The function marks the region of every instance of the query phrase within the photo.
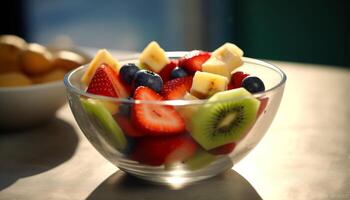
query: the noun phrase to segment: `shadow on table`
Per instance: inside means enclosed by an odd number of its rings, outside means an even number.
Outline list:
[[[260,200],[262,199],[256,191],[246,179],[233,170],[230,170],[220,175],[210,179],[198,182],[180,189],[173,189],[169,187],[160,185],[154,185],[138,179],[119,171],[113,174],[97,187],[87,198],[87,200],[97,200],[102,199],[107,200],[111,199],[115,200],[138,199],[150,199],[155,200],[159,199],[176,200],[196,199],[201,200],[211,200],[213,199],[228,200],[226,199],[235,200],[247,199],[252,200]]]
[[[14,133],[8,132],[0,134],[0,191],[14,183],[20,178],[30,176],[47,171],[59,165],[72,157],[78,144],[79,139],[77,134],[72,126],[66,122],[55,117],[52,121],[40,127],[33,129]]]

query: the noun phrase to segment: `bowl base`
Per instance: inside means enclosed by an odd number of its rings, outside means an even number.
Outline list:
[[[233,167],[233,163],[229,157],[225,156],[207,166],[201,169],[195,170],[181,169],[180,167],[168,170],[158,168],[154,169],[150,168],[146,168],[140,169],[140,167],[132,168],[129,164],[128,166],[124,166],[121,164],[118,165],[119,169],[131,175],[140,179],[145,180],[151,183],[161,185],[167,185],[174,188],[180,188],[184,186],[206,179],[210,178],[219,174]]]

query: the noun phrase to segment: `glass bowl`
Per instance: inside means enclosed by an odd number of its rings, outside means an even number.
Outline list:
[[[231,168],[252,150],[262,138],[268,129],[278,109],[283,93],[286,80],[286,76],[282,70],[266,62],[250,58],[243,58],[244,63],[238,70],[257,76],[264,81],[266,91],[254,94],[252,99],[258,100],[259,104],[254,120],[250,120],[244,130],[237,131],[235,141],[215,148],[202,145],[202,139],[196,139],[201,132],[205,135],[208,131],[201,128],[205,126],[203,119],[211,109],[227,103],[234,104],[245,99],[238,98],[211,101],[205,100],[177,100],[159,101],[133,100],[107,97],[86,93],[80,81],[87,67],[83,66],[74,70],[67,74],[64,81],[68,93],[69,105],[79,126],[92,145],[108,160],[123,171],[137,177],[156,183],[185,184],[211,177]],[[152,132],[146,134],[134,122],[130,109],[136,106],[151,108],[155,111],[165,108],[170,108],[179,114],[185,122],[186,131],[176,135],[156,136]],[[167,52],[168,58],[178,58],[183,56],[186,52]],[[134,55],[129,59],[121,60],[122,64],[137,61],[138,56]],[[212,141],[222,137],[219,132],[218,135],[214,135],[207,144],[211,145]],[[147,120],[159,120],[155,117]],[[203,107],[207,109],[204,113]]]

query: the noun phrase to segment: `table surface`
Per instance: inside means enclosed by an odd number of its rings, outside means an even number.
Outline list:
[[[304,199],[350,199],[350,107],[349,103],[350,95],[350,70],[326,66],[270,61],[285,71],[288,77],[285,93],[279,110],[273,123],[264,138],[250,154],[230,170],[214,178],[178,190],[148,184],[133,178],[120,171],[101,156],[86,139],[75,122],[67,104],[61,108],[51,122],[43,126],[28,131],[0,134],[0,200],[45,199],[163,199],[265,199],[273,200]],[[116,57],[126,55],[119,52],[115,52]]]

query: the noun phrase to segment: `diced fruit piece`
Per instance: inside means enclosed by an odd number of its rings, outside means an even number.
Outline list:
[[[206,151],[198,149],[195,155],[189,159],[185,162],[184,163],[185,167],[191,170],[198,170],[207,166],[213,162],[216,158],[216,156],[212,154],[206,152]]]
[[[152,89],[158,93],[160,92],[163,87],[163,82],[160,76],[157,74],[151,71],[147,70],[141,70],[137,72],[136,73],[134,77],[133,88],[135,89],[139,87],[140,86],[145,86]]]
[[[245,78],[244,78],[242,82],[242,87],[243,87],[247,90],[252,93],[256,93],[261,92],[265,90],[265,87],[263,81],[259,78],[255,76],[249,76]]]
[[[184,57],[179,60],[179,64],[178,65],[183,68],[188,72],[191,74],[193,74],[197,71],[201,71],[202,69],[202,64],[207,61],[210,57],[212,55],[208,52],[206,52],[195,50],[194,50],[185,55]]]
[[[136,126],[141,130],[149,135],[155,135],[153,136],[162,135],[169,135],[183,133],[185,130],[185,125],[184,121],[174,108],[174,107],[166,105],[160,105],[152,103],[135,103],[132,110],[132,119]],[[140,86],[135,90],[134,97],[135,100],[159,101],[163,98],[157,93],[149,88],[144,86]]]
[[[187,92],[186,93],[183,98],[185,100],[199,100],[199,99],[191,94],[192,93]]]
[[[157,42],[153,41],[151,41],[143,51],[140,56],[140,63],[145,66],[146,66],[146,68],[156,73],[158,73],[169,63],[169,59],[168,58],[165,54],[165,51],[161,48]]]
[[[130,85],[132,82],[134,78],[134,76],[140,69],[136,65],[132,63],[127,63],[129,64],[124,65],[120,68],[120,72],[119,73],[122,81],[127,84]]]
[[[250,75],[243,72],[239,71],[232,73],[231,79],[228,85],[228,90],[232,89],[236,89],[237,88],[242,87],[242,80],[246,77]]]
[[[155,166],[159,166],[163,164],[167,164],[185,161],[193,155],[196,151],[197,147],[195,143],[191,138],[182,136],[165,136],[161,137],[147,137],[138,139],[134,150],[131,154],[130,158],[144,164]]]
[[[260,101],[260,105],[257,113],[257,117],[259,117],[265,110],[267,106],[269,99],[268,97],[264,97],[266,98],[257,99]]]
[[[177,67],[172,70],[170,75],[171,79],[181,78],[184,77],[188,76],[188,74],[186,70],[180,67]]]
[[[119,60],[114,59],[112,55],[105,49],[102,49],[98,51],[93,59],[90,63],[84,74],[81,79],[81,82],[86,85],[89,85],[90,82],[95,73],[96,69],[102,64],[104,63],[110,66],[118,73],[119,71],[120,65],[118,61]]]
[[[193,79],[192,86],[190,90],[191,94],[199,98],[206,98],[216,93],[221,91],[225,91],[227,88],[228,80],[226,77],[219,75],[206,72],[203,72],[197,71],[194,76]]]
[[[187,130],[191,130],[191,123],[193,116],[193,115],[197,110],[199,106],[198,104],[188,104],[190,105],[177,106],[176,108],[178,112],[184,120],[185,121]],[[198,98],[187,92],[186,93],[183,98],[183,100],[199,100]]]
[[[136,137],[141,137],[145,135],[146,134],[139,130],[132,124],[131,119],[128,118],[124,116],[118,115],[116,115],[115,118],[118,124],[123,131],[127,136],[135,138]]]
[[[177,78],[169,81],[165,84],[161,93],[164,98],[165,99],[169,100],[180,99],[187,93],[185,92],[189,92],[192,84],[192,77],[188,76],[188,77]]]
[[[223,155],[228,154],[232,152],[236,146],[236,144],[234,143],[228,143],[230,144],[226,144],[215,148],[211,150],[210,149],[210,153],[214,154],[215,155]]]
[[[232,67],[232,70],[242,65],[243,63],[242,59],[243,53],[243,52],[240,48],[235,45],[231,43],[226,43],[220,47],[213,52],[212,54],[218,59],[226,63],[230,66]]]
[[[191,135],[204,149],[209,150],[229,143],[236,142],[243,138],[248,132],[255,121],[260,103],[257,99],[252,96],[248,91],[243,88],[237,88],[239,89],[230,90],[218,93],[209,98],[207,103],[200,107],[193,117]]]
[[[122,150],[126,148],[127,142],[127,141],[122,131],[118,125],[114,120],[112,116],[106,108],[99,102],[92,99],[83,99],[81,98],[80,100],[83,107],[85,111],[89,113],[101,124],[104,131],[101,131],[101,133],[105,137],[107,142],[114,147],[119,150]]]
[[[233,66],[226,63],[218,59],[214,56],[211,56],[202,66],[202,71],[205,72],[221,75],[227,77],[229,81],[230,79],[232,70],[234,69]]]
[[[171,73],[173,69],[177,67],[178,63],[178,61],[176,60],[171,60],[170,63],[167,64],[159,73],[159,74],[161,77],[164,83],[171,79]]]
[[[95,101],[97,101],[101,103],[112,115],[116,114],[119,110],[119,106],[118,103],[112,101],[104,100],[96,100],[95,98]]]
[[[91,80],[87,90],[88,93],[112,97],[117,97],[124,98],[128,96],[128,92],[127,91],[122,84],[117,73],[113,68],[106,64],[102,64],[101,66],[97,68],[96,72]]]

